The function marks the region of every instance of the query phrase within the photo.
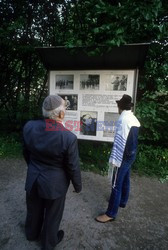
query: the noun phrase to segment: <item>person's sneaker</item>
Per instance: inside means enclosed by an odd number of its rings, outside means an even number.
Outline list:
[[[64,236],[64,231],[63,230],[59,230],[57,234],[58,239],[57,244],[59,244],[62,240]]]

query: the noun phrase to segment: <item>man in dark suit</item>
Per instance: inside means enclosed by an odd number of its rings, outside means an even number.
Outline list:
[[[65,197],[71,180],[76,192],[79,193],[82,189],[80,168],[79,167],[79,162],[77,138],[73,133],[64,128],[62,123],[65,113],[65,101],[60,96],[54,95],[50,95],[45,98],[42,108],[44,118],[48,118],[42,120],[30,121],[25,125],[23,130],[24,144],[24,148],[23,153],[28,166],[26,182],[25,188],[26,192],[27,216],[26,218],[25,229],[27,240],[37,240],[41,235],[42,247],[43,250],[52,250],[62,239],[64,235],[64,230],[59,230],[59,226],[62,218],[64,207]]]

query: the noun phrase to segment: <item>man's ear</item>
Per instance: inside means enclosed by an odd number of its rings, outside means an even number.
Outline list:
[[[59,113],[59,118],[62,119],[64,118],[64,113],[65,112],[61,111]]]

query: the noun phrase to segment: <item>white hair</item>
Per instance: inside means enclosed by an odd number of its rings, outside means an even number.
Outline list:
[[[45,110],[42,106],[42,113],[44,118],[54,119],[59,116],[59,114],[62,110],[65,114],[65,108],[63,104],[62,103],[59,107],[53,110],[49,111]]]

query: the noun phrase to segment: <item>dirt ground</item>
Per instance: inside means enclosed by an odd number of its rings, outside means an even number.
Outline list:
[[[83,191],[79,194],[73,193],[73,188],[71,185],[68,192],[65,207],[63,218],[60,229],[65,230],[65,236],[62,242],[55,248],[59,250],[80,250],[87,249],[107,250],[144,249],[159,250],[168,249],[168,183],[161,184],[157,179],[148,178],[144,177],[140,177],[134,174],[131,178],[131,191],[129,201],[127,207],[120,210],[116,221],[105,224],[97,223],[94,219],[98,214],[105,211],[107,206],[107,202],[110,192],[110,185],[107,178],[90,172],[82,172],[83,186]],[[24,160],[6,160],[0,160],[0,250],[37,250],[41,248],[39,242],[28,242],[25,237],[24,232],[24,224],[26,212],[24,186],[26,174],[26,165]]]

